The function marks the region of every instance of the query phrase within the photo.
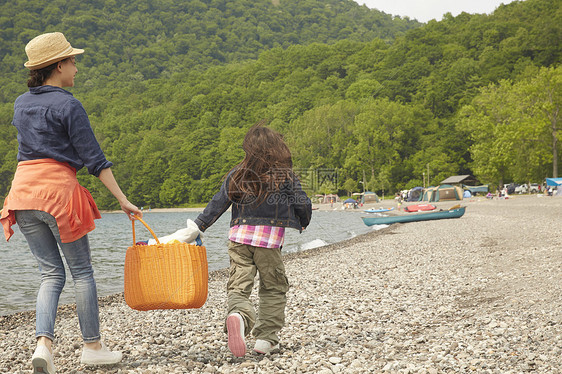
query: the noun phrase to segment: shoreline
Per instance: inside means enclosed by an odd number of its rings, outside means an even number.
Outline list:
[[[283,254],[284,261],[293,261],[302,258],[309,258],[313,256],[317,256],[335,249],[339,247],[342,242],[338,242],[323,246],[292,253]],[[26,310],[4,315],[0,315],[0,329],[18,327],[13,325],[14,321],[24,322],[34,321],[35,315],[35,310]],[[358,235],[346,241],[346,245],[351,243],[367,241],[372,236],[382,235],[388,231],[389,227]],[[124,302],[124,292],[98,297],[99,304],[101,309],[102,305],[107,306],[117,302]],[[228,279],[228,268],[214,270],[209,272],[209,282],[221,280],[226,282]],[[58,318],[66,313],[75,313],[76,306],[74,302],[69,304],[60,304],[57,313]]]
[[[362,212],[363,210],[377,208],[396,208],[397,204],[394,200],[382,200],[377,203],[369,203],[357,209],[344,209],[342,203],[337,203],[332,206],[329,204],[313,204],[313,209],[323,211],[335,211]],[[283,260],[292,260],[317,255],[330,250],[337,246],[342,245],[342,241],[323,246],[292,253],[283,254]],[[2,315],[0,315],[0,327],[4,328],[11,324],[5,321],[18,320],[28,320],[35,317],[35,310],[31,309]],[[156,208],[147,213],[191,212],[202,212],[204,208]],[[102,304],[107,305],[120,300],[124,301],[124,294],[121,292],[113,294],[97,297],[100,303],[100,309]],[[390,226],[385,228],[358,235],[346,241],[346,245],[357,240],[361,241],[365,238],[371,235],[377,236],[386,233],[390,231]],[[228,268],[214,270],[209,272],[209,281],[223,278],[227,280]],[[75,312],[75,303],[68,304],[59,304],[58,313]],[[437,209],[448,209],[451,205],[456,205],[459,201],[435,202]],[[469,199],[468,202],[488,201],[484,197],[478,197]],[[121,210],[113,210],[109,211],[99,211],[103,213],[119,214],[124,212]],[[406,206],[420,203],[418,202],[402,203],[402,210]],[[523,195],[522,197],[526,198],[531,196]],[[466,199],[459,202],[466,202]]]
[[[23,309],[23,308],[11,311],[7,310],[4,312],[0,313],[0,326],[3,317],[7,317],[12,315],[21,313],[23,314],[35,312],[35,305],[34,300],[30,300],[27,304],[27,309]],[[330,204],[324,204],[318,211],[326,212],[324,211],[348,212],[357,214],[363,210],[359,209],[355,210],[351,209],[345,210],[341,209],[341,204],[336,204],[337,208],[330,208]],[[161,209],[154,209],[149,213],[168,213],[192,211],[197,210],[197,208],[163,208]],[[112,293],[105,293],[101,295],[98,295],[98,299],[108,298],[111,299],[115,296],[123,295],[116,290]],[[60,303],[58,307],[65,307],[62,309],[67,309],[67,304],[71,307],[70,309],[74,310],[74,304],[67,298],[64,303]],[[309,251],[312,249],[307,249],[294,252],[283,253],[283,256],[290,256],[294,254],[298,255],[304,251]],[[102,213],[123,214],[123,211],[119,210],[113,211],[102,211]],[[214,267],[212,272],[226,270]],[[338,244],[339,242],[328,244]],[[66,286],[66,290],[68,291],[68,286]],[[341,240],[347,240],[346,238]],[[357,236],[364,235],[361,234]],[[355,235],[352,239],[356,237]],[[329,246],[326,245],[322,247]]]
[[[226,269],[210,272],[208,302],[199,309],[138,312],[128,308],[121,293],[100,299],[100,317],[103,339],[110,348],[123,351],[122,363],[102,369],[108,373],[160,373],[183,372],[228,373],[364,373],[403,372],[428,374],[448,372],[516,373],[528,371],[543,373],[562,373],[562,279],[562,240],[557,236],[562,199],[555,197],[518,196],[507,200],[468,199],[460,202],[468,208],[463,218],[397,224],[341,242],[285,256],[285,266],[291,287],[288,294],[285,326],[280,334],[281,350],[265,357],[248,352],[245,357],[236,358],[228,351],[223,326],[226,309]],[[0,360],[0,372],[18,373],[30,371],[30,362],[34,347],[34,312],[21,312],[0,318],[0,347],[5,351]],[[55,359],[58,374],[88,371],[88,367],[80,364],[81,340],[73,305],[60,306],[56,324]],[[249,351],[253,347],[254,337],[246,338]],[[449,202],[435,204],[444,209]]]
[[[341,202],[335,203],[332,205],[327,203],[325,204],[317,204],[313,203],[312,206],[313,210],[329,211],[334,210],[360,211],[363,209],[367,209],[381,206],[384,207],[396,207],[397,205],[395,201],[386,199],[381,201],[377,203],[370,203],[364,204],[364,206],[357,209],[342,209],[343,203]],[[202,212],[205,207],[193,208],[175,208],[152,208],[149,210],[144,210],[143,213],[155,213],[178,212]],[[122,213],[122,210],[100,210],[101,213]],[[410,203],[404,203],[403,206],[404,206]],[[412,202],[411,204],[419,203],[417,202]]]

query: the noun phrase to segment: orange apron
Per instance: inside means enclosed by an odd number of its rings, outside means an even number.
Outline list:
[[[39,160],[23,161],[19,162],[14,177],[10,191],[4,202],[3,208],[0,215],[0,221],[3,227],[6,240],[10,239],[14,232],[11,226],[16,223],[14,211],[19,210],[37,210],[44,211],[55,217],[59,230],[61,242],[66,243],[75,241],[82,237],[95,228],[94,220],[102,217],[89,191],[78,183],[75,169],[69,165],[52,159],[37,159]]]

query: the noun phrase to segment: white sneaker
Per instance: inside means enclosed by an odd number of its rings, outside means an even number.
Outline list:
[[[243,357],[246,352],[246,345],[244,337],[245,333],[245,329],[244,322],[242,316],[238,313],[232,313],[227,317],[226,324],[228,336],[228,347],[231,352],[237,357]]]
[[[82,364],[91,365],[105,365],[116,364],[122,360],[122,353],[117,351],[113,352],[108,349],[102,341],[101,343],[102,349],[98,350],[91,349],[84,347],[82,352],[81,361]]]
[[[37,345],[36,349],[32,357],[33,374],[55,374],[56,371],[54,365],[53,361],[53,357],[51,353],[45,345]]]
[[[266,354],[272,351],[279,349],[279,344],[274,345],[271,343],[267,341],[259,339],[257,339],[254,347],[254,351],[260,354]]]

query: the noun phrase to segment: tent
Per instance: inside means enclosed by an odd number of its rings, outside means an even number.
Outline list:
[[[558,186],[562,185],[562,178],[546,178],[546,185],[549,186]]]
[[[463,191],[461,187],[457,186],[449,185],[445,184],[445,185],[434,186],[426,188],[424,191],[422,199],[424,201],[433,202],[455,200],[463,200]]]
[[[333,194],[330,194],[326,195],[320,195],[323,196],[319,199],[320,203],[334,203],[341,202],[340,198],[337,195]]]
[[[489,188],[488,185],[475,186],[471,186],[463,185],[462,187],[466,190],[471,191],[469,192],[473,195],[477,193],[487,194],[489,192]]]
[[[379,202],[379,199],[376,193],[369,191],[365,191],[362,195],[360,202],[364,204],[367,203],[373,203]]]
[[[546,187],[555,187],[555,191],[553,192],[553,196],[562,197],[562,178],[546,178]]]
[[[357,202],[356,200],[352,198],[349,198],[345,200],[344,199],[343,204],[344,208],[357,208]]]
[[[409,191],[407,201],[409,202],[420,201],[421,197],[422,199],[423,191],[423,187],[414,187]]]

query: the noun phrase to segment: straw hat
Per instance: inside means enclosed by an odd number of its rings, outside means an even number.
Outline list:
[[[83,49],[74,49],[62,33],[58,32],[53,33],[48,33],[37,36],[26,45],[25,50],[29,60],[23,65],[31,70],[41,69],[49,65],[75,55],[84,53]]]

